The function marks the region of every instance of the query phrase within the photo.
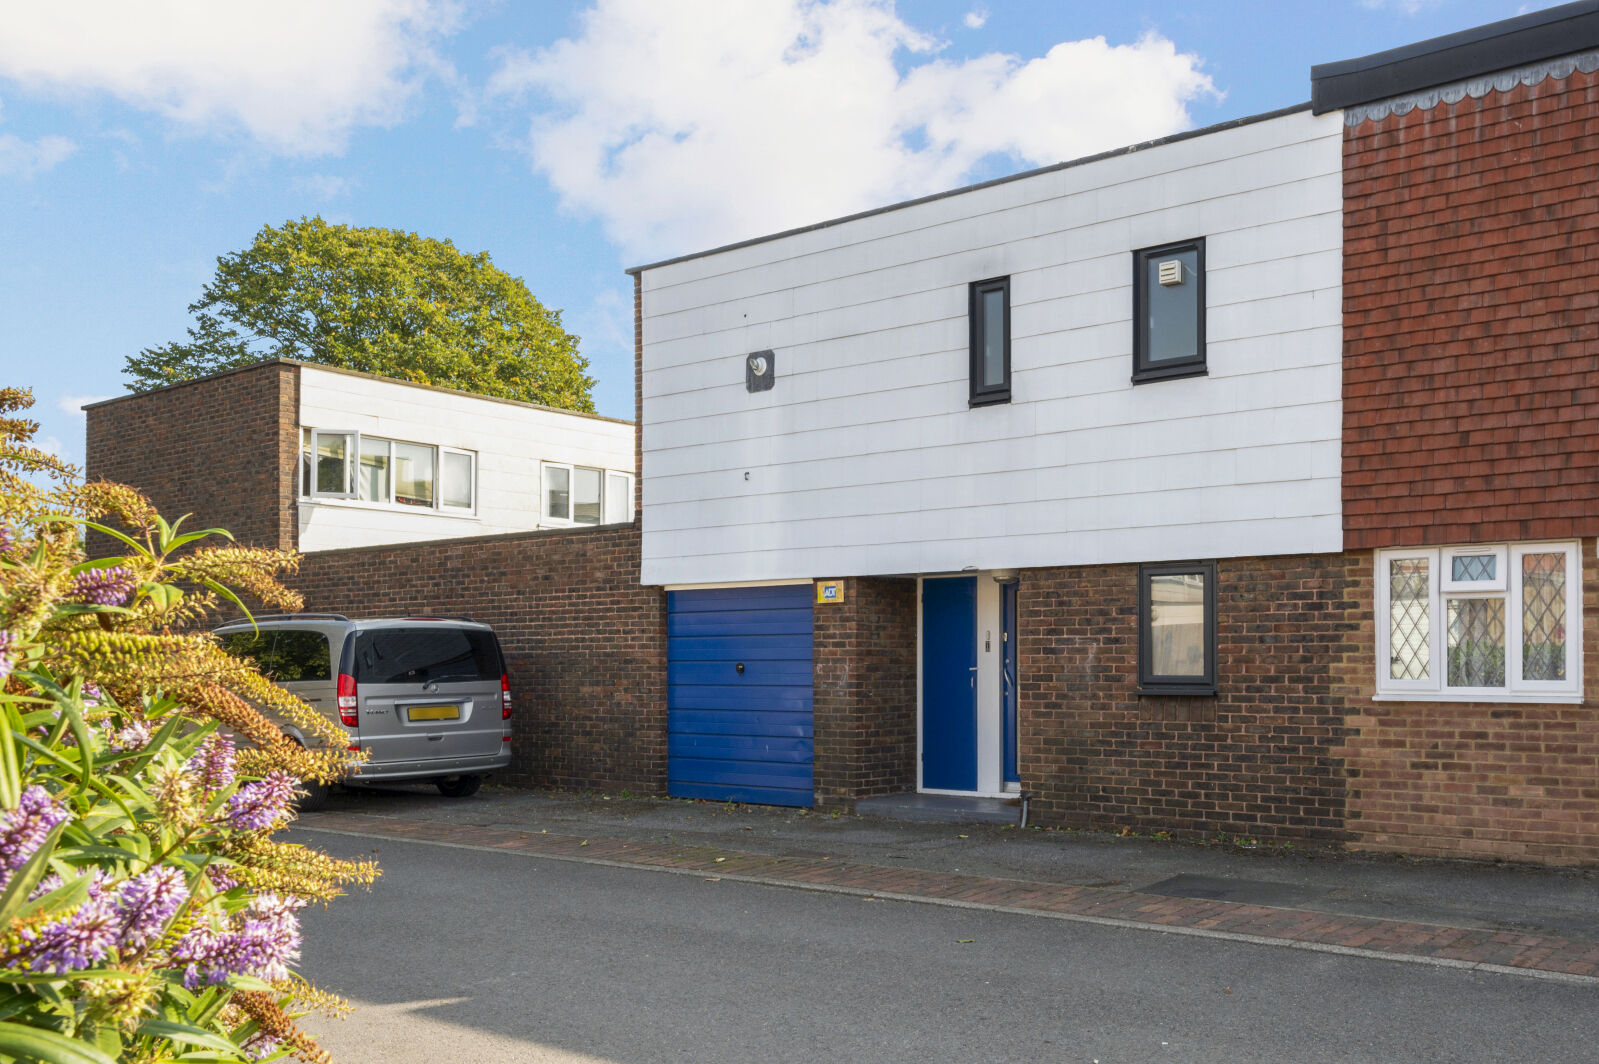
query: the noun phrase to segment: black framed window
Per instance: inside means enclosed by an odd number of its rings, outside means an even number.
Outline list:
[[[1134,251],[1134,351],[1133,382],[1140,382],[1198,375],[1206,373],[1205,328],[1205,241],[1201,238]]]
[[[970,339],[970,404],[974,406],[1009,401],[1011,395],[1010,374],[1010,330],[1009,277],[1003,277],[970,284],[969,305]]]
[[[1141,694],[1212,695],[1216,690],[1216,567],[1214,562],[1145,564],[1139,568],[1139,680]]]

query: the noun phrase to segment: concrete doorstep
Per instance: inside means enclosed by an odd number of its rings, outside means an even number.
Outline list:
[[[850,856],[788,846],[788,854],[755,852],[758,847],[726,845],[716,838],[685,842],[652,828],[641,832],[627,815],[601,823],[556,824],[578,832],[520,825],[526,820],[556,823],[558,816],[537,816],[538,798],[518,816],[503,808],[469,808],[466,803],[419,803],[415,794],[386,795],[359,791],[353,799],[324,812],[304,815],[296,829],[657,871],[927,904],[967,907],[1276,946],[1599,985],[1599,937],[1366,916],[1309,907],[1340,888],[1298,883],[1180,872],[1134,890],[891,864],[857,852]],[[727,816],[727,806],[674,803],[665,813],[677,824]],[[736,807],[740,820],[797,814]],[[758,830],[753,824],[713,824],[712,828],[741,834]],[[1586,894],[1588,882],[1560,883]],[[944,824],[935,830],[947,835],[956,829]]]

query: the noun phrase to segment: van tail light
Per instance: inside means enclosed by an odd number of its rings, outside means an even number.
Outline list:
[[[502,714],[502,719],[510,719],[512,712],[512,699],[509,682],[508,674],[502,673],[501,682]]]
[[[348,727],[357,727],[359,723],[358,712],[358,691],[356,679],[348,674],[341,673],[338,677],[337,686],[337,702],[341,723]]]

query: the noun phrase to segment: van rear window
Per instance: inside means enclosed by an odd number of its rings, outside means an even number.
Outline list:
[[[497,682],[503,670],[496,641],[491,633],[476,629],[420,628],[388,628],[362,632],[355,638],[354,653],[357,682],[375,684],[407,684],[477,682]]]
[[[284,629],[262,629],[232,632],[222,637],[222,648],[232,656],[253,659],[261,672],[275,682],[327,681],[332,677],[329,639],[317,631]]]

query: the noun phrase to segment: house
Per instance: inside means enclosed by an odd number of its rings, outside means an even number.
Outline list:
[[[136,485],[167,515],[195,512],[252,544],[308,551],[633,522],[634,426],[625,421],[282,359],[88,406],[87,463],[89,474]]]
[[[1575,862],[1599,860],[1599,717],[1593,705],[1594,539],[1599,533],[1599,196],[1599,4],[1585,1],[1314,71],[1308,104],[635,269],[642,478],[641,582],[667,591],[668,787],[672,795],[833,805],[901,791],[997,797],[1026,791],[1045,822],[1346,841],[1353,846]]]

